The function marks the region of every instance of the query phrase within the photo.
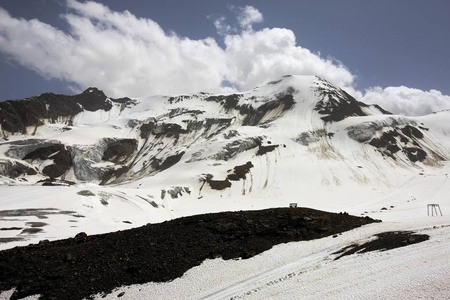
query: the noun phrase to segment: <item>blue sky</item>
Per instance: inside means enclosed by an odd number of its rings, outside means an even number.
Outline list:
[[[156,94],[197,92],[203,89],[213,92],[228,91],[230,86],[238,90],[245,90],[286,73],[319,75],[344,88],[363,101],[377,103],[397,113],[419,115],[450,107],[450,59],[448,59],[450,19],[447,15],[450,10],[450,1],[385,0],[373,1],[346,0],[296,1],[292,0],[226,1],[196,0],[186,1],[176,0],[156,1],[120,0],[98,1],[96,5],[74,0],[0,0],[0,12],[4,16],[0,22],[0,100],[17,99],[49,92],[72,94],[91,86],[97,86],[111,96],[142,96]],[[135,32],[145,27],[141,34]]]

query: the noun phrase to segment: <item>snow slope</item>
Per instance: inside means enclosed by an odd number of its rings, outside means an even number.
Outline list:
[[[448,299],[450,224],[450,186],[449,182],[450,110],[421,117],[392,116],[380,108],[356,101],[340,89],[317,77],[286,76],[278,80],[244,93],[224,95],[199,94],[168,97],[162,96],[120,100],[109,99],[97,90],[91,89],[75,98],[74,111],[58,117],[36,116],[24,132],[2,124],[3,140],[0,145],[0,250],[45,239],[54,240],[73,236],[82,231],[91,234],[114,231],[200,213],[283,207],[294,201],[304,207],[369,216],[383,221],[332,238],[281,245],[250,259],[233,261],[209,260],[172,282],[121,288],[106,298],[114,298],[124,290],[123,299],[358,299],[421,298]],[[394,230],[410,230],[431,235],[428,241],[389,251],[351,255],[334,262],[334,252],[353,243],[359,243],[372,238],[374,234]],[[439,203],[444,216],[428,216],[426,204]],[[101,101],[97,109],[87,107],[86,99],[91,93]],[[56,101],[44,107],[50,113]],[[40,180],[51,182],[53,186],[44,186]]]
[[[423,196],[414,189],[424,185],[433,190],[445,183],[450,144],[448,119],[450,111],[414,118],[390,115],[378,107],[365,105],[322,79],[312,76],[287,76],[245,93],[224,95],[199,94],[168,97],[158,96],[123,101],[111,100],[93,87],[77,97],[95,96],[99,110],[89,110],[77,102],[74,115],[46,119],[45,114],[35,126],[28,126],[26,132],[8,132],[3,128],[4,141],[0,143],[1,206],[0,227],[1,249],[43,240],[70,237],[83,230],[89,234],[113,231],[200,213],[281,207],[295,201],[301,206],[337,212],[346,211],[356,214],[375,211],[386,205],[404,204],[405,200]],[[38,180],[65,180],[76,184],[46,187]],[[32,209],[52,208],[51,211],[37,212]],[[53,101],[45,107],[49,111],[56,105]],[[81,103],[88,103],[85,98],[74,98]],[[398,199],[384,203],[395,194]],[[435,183],[428,183],[437,177],[442,178]]]

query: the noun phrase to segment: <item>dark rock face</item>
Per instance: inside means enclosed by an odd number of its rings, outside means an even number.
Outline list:
[[[403,134],[409,137],[410,138],[415,138],[422,139],[424,136],[422,132],[417,128],[409,125],[408,125],[401,129]]]
[[[241,179],[246,179],[246,174],[250,172],[250,168],[254,167],[252,163],[250,161],[246,163],[247,164],[237,166],[233,168],[233,172],[229,174],[228,173],[227,179],[230,180],[237,181]]]
[[[376,104],[374,104],[373,107],[377,108],[382,114],[387,115],[392,115],[392,113],[384,109],[383,108]]]
[[[251,138],[235,140],[231,142],[226,144],[222,150],[214,155],[212,159],[219,160],[224,160],[226,161],[230,159],[235,158],[238,154],[248,150],[253,149],[257,147],[261,144],[262,137],[251,137]]]
[[[419,161],[423,161],[426,159],[427,155],[427,153],[423,150],[419,148],[416,148],[412,147],[410,148],[404,148],[404,150],[409,159],[413,162]]]
[[[204,182],[207,182],[211,188],[211,189],[218,190],[223,190],[223,189],[231,187],[232,184],[231,181],[235,181],[244,180],[246,179],[246,174],[250,173],[250,168],[254,167],[252,163],[250,161],[243,165],[236,166],[231,170],[228,171],[229,174],[227,176],[225,180],[212,180],[213,176],[212,175],[208,176],[204,179]]]
[[[183,195],[183,193],[187,193],[190,194],[191,192],[189,188],[190,187],[185,187],[175,186],[177,187],[173,187],[167,190],[161,190],[161,197],[162,201],[166,196],[166,192],[169,196],[170,194],[171,199],[177,199],[178,197]],[[159,207],[158,206],[155,202],[150,202],[151,205],[155,207]]]
[[[397,131],[392,130],[384,133],[383,134],[380,138],[373,138],[369,143],[369,145],[374,146],[374,147],[384,149],[383,153],[395,159],[396,158],[392,155],[400,150],[400,148],[397,144],[397,141],[395,137],[398,137],[399,135]]]
[[[396,120],[390,118],[380,123],[374,122],[365,123],[347,128],[347,135],[351,138],[361,143],[367,143],[377,149],[381,154],[391,157],[394,161],[397,157],[393,154],[402,153],[412,162],[422,162],[426,160],[428,156],[434,157],[435,159],[442,160],[444,159],[432,150],[421,146],[424,143],[420,141],[424,138],[424,135],[420,128],[422,126],[417,126],[413,123],[408,122],[404,120]]]
[[[178,138],[182,134],[186,134],[188,131],[182,128],[179,124],[167,123],[158,124],[155,122],[148,122],[150,123],[145,123],[141,125],[140,130],[140,138],[148,138],[152,134],[155,138],[159,138],[164,136],[169,137],[173,137]]]
[[[251,107],[253,106],[247,105],[239,106],[238,109],[241,115],[247,115],[243,122],[243,126],[255,126],[259,125],[263,117],[270,111],[277,109],[281,107],[283,112],[289,110],[295,103],[293,95],[288,93],[284,95],[279,95],[277,99],[271,100],[256,108]]]
[[[231,187],[232,184],[231,183],[228,178],[224,180],[218,180],[208,179],[207,182],[211,188],[211,189],[218,190],[223,190],[223,189]]]
[[[340,121],[350,116],[364,116],[368,115],[360,108],[369,106],[364,103],[358,101],[344,91],[340,89],[330,88],[325,89],[323,88],[317,88],[317,90],[323,98],[323,100],[319,101],[314,108],[318,113],[326,116],[320,118],[326,122],[335,122]]]
[[[231,95],[227,95],[211,96],[204,99],[207,101],[212,101],[220,103],[227,110],[233,109],[237,108],[239,100],[242,96],[242,95],[233,94]]]
[[[412,232],[406,231],[401,231],[397,232],[387,232],[376,235],[376,239],[361,245],[352,245],[344,248],[333,254],[340,254],[334,259],[336,260],[341,258],[344,256],[351,255],[357,253],[365,253],[375,251],[385,251],[396,248],[403,247],[413,244],[422,242],[428,240],[430,236],[423,234],[416,234]]]
[[[36,127],[42,125],[44,120],[48,120],[53,123],[60,117],[72,117],[84,110],[93,111],[101,109],[108,111],[113,107],[111,101],[107,101],[106,95],[101,91],[95,88],[90,88],[78,95],[71,96],[46,93],[39,96],[17,101],[12,101],[0,102],[0,122],[3,130],[12,133],[27,133],[26,127],[34,126]],[[122,98],[114,101],[127,102]]]
[[[171,167],[180,161],[183,156],[185,152],[183,151],[181,152],[171,156],[168,156],[163,162],[157,169],[160,171],[166,170],[167,169]]]
[[[118,164],[122,164],[129,160],[132,155],[136,152],[138,145],[137,140],[133,139],[122,139],[118,140],[114,140],[110,142],[103,154],[102,160],[112,162]]]
[[[5,176],[11,178],[16,178],[21,176],[25,174],[30,175],[35,175],[38,173],[37,172],[34,168],[30,166],[17,161],[6,160],[0,159],[0,175]]]
[[[274,151],[275,149],[279,147],[279,145],[270,145],[264,146],[260,145],[259,147],[256,155],[261,156],[261,155],[265,155],[266,153]]]
[[[31,163],[35,160],[53,160],[53,164],[48,165],[43,168],[42,173],[52,179],[59,177],[63,175],[70,169],[72,165],[72,161],[70,153],[63,144],[56,144],[51,146],[39,148],[27,154],[22,160],[29,161]]]
[[[74,238],[50,242],[44,242],[26,247],[18,247],[0,252],[0,291],[18,288],[13,298],[17,299],[40,293],[42,299],[82,299],[94,294],[103,292],[108,293],[119,286],[152,282],[165,282],[179,277],[192,267],[200,265],[205,259],[221,257],[225,259],[242,258],[246,259],[269,249],[274,245],[294,241],[310,240],[329,236],[374,222],[373,219],[330,213],[304,208],[282,208],[257,211],[231,212],[193,216],[119,232],[92,236],[81,233]]]
[[[314,109],[320,114],[326,115],[320,119],[326,122],[337,122],[351,116],[367,116],[367,113],[362,109],[370,106],[362,102],[358,101],[342,89],[337,88],[327,81],[318,77],[317,78],[323,86],[317,87],[316,90],[322,98],[322,100],[318,101]],[[371,106],[374,107],[383,114],[389,115],[391,113],[376,105]]]

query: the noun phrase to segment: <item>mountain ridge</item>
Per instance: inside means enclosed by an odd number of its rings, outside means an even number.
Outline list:
[[[285,76],[249,91],[217,95],[205,93],[190,95],[111,99],[98,89],[90,88],[77,96],[62,96],[60,102],[68,101],[75,110],[55,115],[61,105],[52,93],[23,101],[27,104],[36,102],[41,110],[24,116],[18,115],[1,123],[3,139],[0,143],[0,172],[2,183],[21,186],[37,192],[43,185],[63,185],[54,188],[55,194],[65,191],[68,203],[58,203],[48,194],[43,200],[63,211],[82,211],[87,220],[73,220],[66,237],[75,229],[89,230],[90,218],[101,211],[108,225],[97,233],[125,227],[119,209],[133,211],[138,217],[132,223],[136,226],[193,214],[238,209],[258,209],[283,206],[290,202],[299,202],[308,207],[337,211],[356,206],[391,192],[426,170],[440,170],[449,158],[450,141],[447,136],[448,127],[444,121],[449,112],[443,112],[423,117],[409,117],[393,115],[379,107],[359,102],[341,89],[316,76]],[[45,230],[35,235],[19,237],[35,239],[54,235]],[[22,120],[15,131],[7,131],[13,118]],[[13,102],[1,105],[0,113]],[[16,104],[23,108],[14,111],[21,112],[28,106]],[[93,100],[92,106],[87,105],[91,95]],[[68,185],[72,185],[72,189],[62,190]],[[360,199],[363,193],[367,199]]]

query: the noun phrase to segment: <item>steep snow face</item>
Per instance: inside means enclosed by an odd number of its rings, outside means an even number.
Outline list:
[[[254,209],[283,206],[295,201],[301,205],[325,210],[340,211],[386,196],[419,174],[432,170],[446,169],[450,144],[447,122],[449,111],[423,117],[411,118],[392,115],[377,106],[370,106],[356,100],[344,91],[317,77],[311,76],[286,76],[244,93],[217,95],[202,93],[193,95],[155,96],[137,99],[111,99],[93,87],[78,96],[46,95],[0,105],[3,120],[1,125],[3,140],[0,144],[0,172],[6,196],[17,192],[12,201],[1,200],[2,210],[9,210],[45,207],[75,213],[71,214],[56,214],[60,219],[69,216],[70,229],[89,232],[104,232],[186,215],[227,210]],[[63,237],[61,230],[47,229],[26,236],[26,240]],[[24,228],[36,215],[22,216],[24,224],[9,223],[9,217],[0,220],[0,227]],[[42,192],[42,184],[53,185],[54,196]],[[8,238],[18,238],[16,231],[0,231]],[[100,227],[92,218],[102,219],[106,225]],[[39,201],[28,204],[33,195],[39,195]],[[78,214],[84,216],[83,221],[70,217]],[[102,195],[111,195],[106,203]],[[61,195],[56,202],[55,195]]]

